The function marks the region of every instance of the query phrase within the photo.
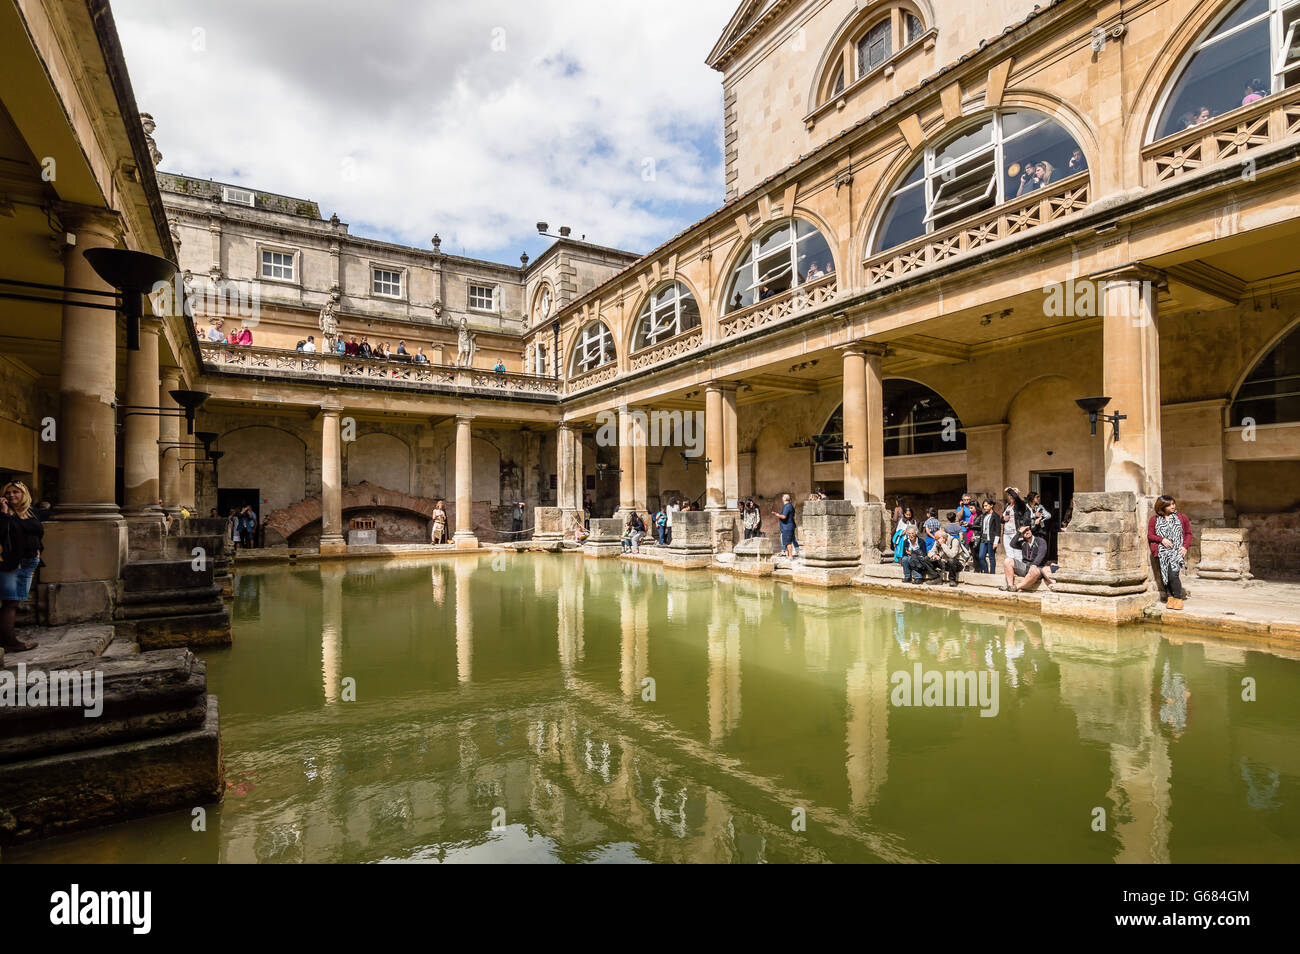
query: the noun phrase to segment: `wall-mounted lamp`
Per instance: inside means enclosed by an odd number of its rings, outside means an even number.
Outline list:
[[[619,476],[622,472],[620,468],[599,462],[595,464],[598,479],[603,481],[606,476]]]
[[[139,350],[139,331],[143,310],[143,297],[152,293],[159,284],[172,285],[178,268],[175,264],[165,259],[142,252],[111,248],[90,248],[82,253],[102,280],[121,292],[122,311],[126,318],[126,342],[128,350]]]
[[[1119,422],[1128,416],[1117,412],[1108,415],[1101,413],[1110,401],[1110,397],[1103,396],[1080,399],[1076,399],[1076,404],[1089,415],[1092,436],[1096,436],[1098,420],[1111,424],[1113,428],[1113,441],[1118,442],[1120,435]]]
[[[684,470],[689,472],[689,468],[690,458],[685,451],[679,451],[684,463]],[[706,474],[708,473],[711,460],[710,458],[700,458]]]
[[[187,423],[187,434],[194,434],[194,424],[196,412],[210,396],[209,392],[179,389],[167,392],[178,405],[180,409],[167,409],[150,406],[122,405],[115,402],[112,406],[124,412],[122,418],[135,415],[184,418]]]

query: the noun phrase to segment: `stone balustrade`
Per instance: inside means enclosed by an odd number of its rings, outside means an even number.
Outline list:
[[[838,296],[837,276],[833,273],[723,316],[719,322],[720,337],[724,339],[737,337],[759,328],[782,321],[834,300]]]

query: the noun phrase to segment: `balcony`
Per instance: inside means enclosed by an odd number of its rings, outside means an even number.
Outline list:
[[[836,274],[832,273],[741,309],[732,312],[720,318],[719,329],[721,339],[734,338],[770,324],[778,323],[823,304],[833,301],[839,295]]]
[[[630,357],[631,369],[635,371],[658,364],[670,358],[681,356],[697,349],[703,341],[701,329],[697,327],[634,353]]]
[[[396,359],[383,360],[325,353],[315,353],[209,343],[201,343],[200,348],[204,369],[208,371],[290,381],[333,382],[367,385],[387,389],[412,389],[511,398],[559,398],[559,382],[551,377],[422,363]]]
[[[950,260],[1065,217],[1086,207],[1090,200],[1090,173],[1083,171],[973,216],[945,229],[931,233],[867,258],[864,262],[867,286],[871,287]]]
[[[1142,150],[1143,175],[1147,186],[1169,181],[1190,172],[1230,159],[1240,162],[1244,156],[1262,146],[1292,138],[1300,131],[1300,86],[1232,110],[1149,145]]]

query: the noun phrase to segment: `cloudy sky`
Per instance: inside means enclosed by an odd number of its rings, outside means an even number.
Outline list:
[[[114,0],[113,9],[140,109],[154,115],[163,169],[316,200],[325,218],[336,211],[353,233],[425,247],[437,231],[445,251],[514,264],[522,250],[534,256],[550,242],[536,236],[536,221],[567,226],[596,243],[645,252],[722,202],[720,76],[702,64],[738,0],[471,0]]]

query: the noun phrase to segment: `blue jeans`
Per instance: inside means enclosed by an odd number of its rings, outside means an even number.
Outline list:
[[[977,557],[977,565],[980,572],[985,573],[992,574],[996,572],[996,551],[993,542],[988,540],[981,540],[978,550]]]
[[[666,526],[659,526],[657,529],[657,536],[659,545],[666,545]]]
[[[923,556],[917,555],[915,556],[904,556],[901,562],[904,572],[904,580],[923,580],[930,571],[929,561]]]

